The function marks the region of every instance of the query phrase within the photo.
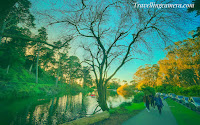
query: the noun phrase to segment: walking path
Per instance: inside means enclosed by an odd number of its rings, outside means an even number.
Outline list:
[[[177,124],[176,120],[171,112],[171,111],[166,101],[164,99],[163,101],[164,107],[162,109],[162,114],[160,115],[156,106],[156,110],[154,110],[151,106],[150,108],[150,112],[146,112],[148,111],[146,109],[141,112],[137,115],[124,122],[122,125],[177,125]]]

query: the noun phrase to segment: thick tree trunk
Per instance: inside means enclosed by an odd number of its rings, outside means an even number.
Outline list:
[[[99,95],[98,100],[99,105],[103,111],[107,111],[106,110],[108,111],[109,109],[107,105],[106,98],[106,86],[103,85],[103,81],[102,83],[100,82],[97,87],[98,93],[98,97]]]

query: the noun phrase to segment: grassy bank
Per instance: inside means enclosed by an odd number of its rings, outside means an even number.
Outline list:
[[[178,103],[170,99],[167,99],[167,102],[170,107],[171,110],[179,125],[196,125],[200,123],[200,114],[197,114],[199,113],[193,111]]]
[[[143,101],[142,103],[124,103],[119,106],[120,107],[113,108],[109,110],[110,116],[109,118],[100,122],[98,122],[92,125],[95,125],[120,125],[125,121],[132,117],[133,116],[137,114],[142,110],[145,108]]]
[[[80,85],[75,85],[61,84],[56,87],[55,84],[37,84],[33,83],[19,82],[0,82],[0,99],[18,98],[22,98],[36,96],[40,95],[41,96],[46,96],[62,94],[76,94],[80,92],[88,92],[93,90],[89,88],[87,88],[83,89]]]
[[[7,74],[5,69],[0,68],[0,99],[18,98],[22,98],[36,96],[38,95],[43,96],[55,95],[64,93],[71,94],[76,94],[80,92],[82,92],[86,93],[90,91],[92,91],[92,89],[88,88],[87,87],[83,89],[80,85],[74,84],[69,85],[69,84],[59,82],[57,87],[55,86],[56,78],[49,73],[39,68],[39,82],[37,85],[35,82],[35,76],[34,72],[30,72],[26,69],[22,67],[13,67],[15,68],[10,68],[9,72]]]

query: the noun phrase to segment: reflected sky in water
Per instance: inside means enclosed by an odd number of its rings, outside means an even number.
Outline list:
[[[66,122],[71,121],[75,119],[83,117],[88,116],[93,113],[95,109],[100,111],[100,107],[96,108],[98,105],[97,98],[95,95],[94,97],[90,96],[92,94],[97,95],[97,91],[94,91],[94,92],[87,94],[80,93],[76,95],[65,95],[60,97],[42,98],[34,98],[15,100],[5,100],[0,102],[0,120],[2,125],[44,125],[48,124],[49,125],[53,125],[60,124]],[[109,90],[107,98],[107,102],[109,107],[115,107],[119,106],[122,102],[129,102],[131,101],[133,97],[127,98],[122,97],[124,96],[119,95],[115,92]]]

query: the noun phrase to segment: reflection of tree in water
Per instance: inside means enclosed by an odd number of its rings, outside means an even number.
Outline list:
[[[60,97],[56,97],[44,99],[32,98],[34,99],[29,99],[21,101],[17,100],[11,103],[8,104],[11,104],[7,107],[7,109],[3,111],[7,115],[3,115],[1,116],[6,117],[3,122],[1,120],[1,124],[15,124],[26,125],[24,124],[31,125],[35,125],[50,124],[48,125],[55,124],[61,124],[78,118],[87,116],[87,114],[92,114],[97,105],[97,101],[96,96],[94,97],[89,96],[85,93],[81,93],[77,95],[67,95]],[[108,95],[108,103],[112,104],[113,105],[117,105],[125,100],[124,98],[119,97],[119,95],[115,94],[116,92],[109,91]],[[98,95],[95,92],[91,94],[93,94]]]
[[[60,124],[82,117],[86,116],[86,112],[87,104],[85,96],[86,94],[79,93],[81,94],[73,96],[71,95],[66,95],[62,97],[53,97],[52,99],[40,100],[38,101],[37,99],[26,101],[24,105],[21,105],[22,108],[23,106],[22,110],[18,111],[18,113],[14,112],[8,114],[12,114],[13,118],[9,116],[9,123],[7,119],[4,123],[9,124],[22,124],[22,125],[26,124],[35,125],[50,124],[48,125],[55,124]]]
[[[46,120],[50,119],[48,117],[49,113],[49,109],[51,106],[51,102],[53,101],[48,99],[48,102],[39,101],[39,102],[33,105],[32,106],[31,110],[28,112],[30,113],[29,120],[29,124],[33,124],[37,125],[41,124],[39,125],[43,124],[47,124],[49,122]]]
[[[35,98],[28,99],[21,99],[9,101],[5,101],[7,104],[4,106],[5,110],[0,110],[4,112],[1,112],[0,114],[1,114],[3,119],[1,120],[1,124],[15,124],[20,125],[29,124],[33,124],[35,123],[33,119],[35,119],[34,114],[35,109],[37,105],[43,104],[48,102],[50,100],[46,101],[37,101],[37,99]]]
[[[29,110],[32,108],[30,106],[32,105],[29,105],[33,102],[29,102],[31,103],[29,104],[25,103],[27,104],[25,105],[24,106],[22,101],[21,106],[25,107],[19,112],[16,111],[12,112],[12,116],[15,118],[13,119],[12,119],[12,117],[9,117],[10,120],[13,120],[14,121],[10,121],[12,122],[8,124],[25,124],[26,123],[26,119],[29,113]]]
[[[82,101],[81,105],[82,103],[81,108],[81,116],[84,117],[86,116],[86,111],[87,105],[86,101],[87,102],[86,98],[87,99],[86,97],[85,99],[86,93],[82,93]]]
[[[85,115],[86,109],[85,110],[86,106],[84,105],[83,96],[85,95],[78,94],[80,95],[71,96],[73,95],[68,95],[58,98],[53,98],[49,107],[48,112],[48,116],[47,120],[46,120],[48,124],[59,124],[70,121],[76,119],[80,117],[84,117],[82,116]],[[45,116],[43,120],[43,118],[41,118],[41,121],[43,121],[45,120]],[[43,111],[40,113],[41,114],[43,112]],[[42,117],[41,115],[39,116]]]
[[[131,102],[134,96],[126,98],[123,96],[117,94],[114,96],[108,96],[108,97],[107,101],[108,105],[109,108],[113,108],[118,106],[124,102]]]
[[[47,121],[48,124],[52,124],[53,123],[53,119],[54,115],[56,115],[56,110],[58,106],[58,102],[59,98],[55,98],[53,97],[50,108],[49,109],[49,113]],[[54,99],[56,101],[54,105]],[[57,116],[55,116],[55,117],[56,117]]]

